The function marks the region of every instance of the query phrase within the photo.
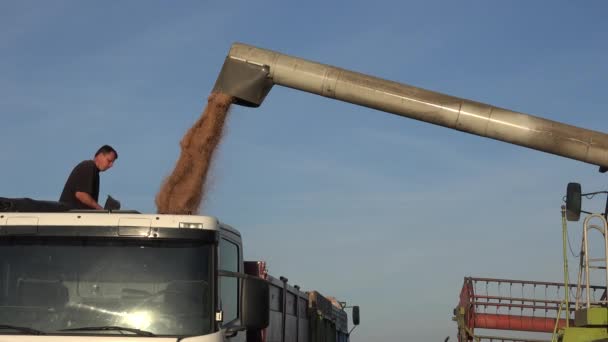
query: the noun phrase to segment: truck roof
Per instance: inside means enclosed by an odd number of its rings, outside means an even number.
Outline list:
[[[180,215],[143,214],[133,213],[120,213],[98,212],[92,211],[88,212],[41,213],[27,212],[29,213],[0,213],[0,227],[5,226],[94,226],[138,227],[179,228],[191,228],[211,230],[218,230],[222,228],[232,231],[239,235],[235,229],[227,225],[220,223],[218,219],[212,216]]]

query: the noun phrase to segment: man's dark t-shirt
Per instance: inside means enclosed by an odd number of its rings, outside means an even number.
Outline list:
[[[93,160],[87,160],[78,164],[72,171],[67,180],[59,201],[65,203],[74,208],[79,209],[93,209],[78,200],[75,196],[76,192],[83,192],[87,193],[96,201],[98,201],[99,191],[99,170]]]

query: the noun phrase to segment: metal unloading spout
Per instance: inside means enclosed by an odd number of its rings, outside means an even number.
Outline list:
[[[363,106],[430,123],[534,149],[596,165],[604,168],[608,167],[608,134],[577,127],[526,114],[516,112],[469,100],[443,94],[319,63],[240,43],[234,43],[231,48],[214,87],[214,91],[221,91],[234,97],[236,104],[255,107],[260,105],[274,84],[280,85]]]

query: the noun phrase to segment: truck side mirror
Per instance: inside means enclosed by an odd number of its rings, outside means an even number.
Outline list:
[[[247,277],[242,279],[242,313],[241,322],[248,330],[251,329],[257,330],[266,328],[269,323],[269,285],[264,279],[252,277]]]
[[[360,324],[360,313],[359,306],[353,306],[352,311],[352,317],[353,323],[355,326]]]
[[[566,217],[568,221],[579,221],[580,217],[581,209],[581,203],[582,199],[581,194],[581,185],[578,183],[568,183],[567,187],[566,202]]]

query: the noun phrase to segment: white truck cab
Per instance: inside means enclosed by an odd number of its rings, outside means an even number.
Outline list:
[[[158,341],[245,341],[246,329],[261,329],[268,325],[268,286],[264,281],[243,274],[242,241],[238,231],[209,216],[152,215],[129,212],[83,212],[53,213],[0,213],[0,341],[77,341],[81,340],[130,341],[147,339]]]

